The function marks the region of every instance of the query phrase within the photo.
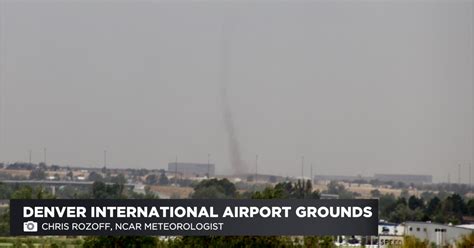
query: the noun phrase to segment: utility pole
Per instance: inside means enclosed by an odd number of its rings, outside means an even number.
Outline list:
[[[104,150],[103,165],[105,169],[107,165],[107,150]]]
[[[461,164],[458,164],[458,183],[460,186],[461,182]]]
[[[470,161],[469,166],[469,188],[473,187],[472,186],[472,175],[471,173],[472,169],[472,165]]]
[[[301,171],[302,181],[304,181],[304,156],[302,156],[301,161]]]
[[[450,174],[449,171],[447,177],[448,185],[452,184],[451,183],[450,178]]]
[[[255,183],[257,183],[258,173],[258,155],[257,153],[255,160],[255,181],[254,179]]]
[[[311,162],[310,173],[310,177],[311,175],[310,181],[311,179],[311,186],[313,183],[313,165]]]
[[[178,156],[176,156],[175,165],[175,185],[178,186],[177,182],[178,168]]]
[[[30,148],[29,153],[29,164],[33,163],[32,162],[32,151]]]
[[[210,155],[208,152],[208,164],[207,168],[208,166],[207,171],[207,177],[209,180],[210,176]]]
[[[44,161],[43,161],[46,166],[47,159],[47,155],[46,157],[47,151],[46,146],[43,150],[44,154]]]

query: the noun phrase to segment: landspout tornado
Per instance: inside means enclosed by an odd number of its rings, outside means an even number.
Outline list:
[[[245,170],[245,166],[243,161],[241,158],[240,145],[234,124],[232,112],[229,101],[227,92],[228,88],[229,74],[229,43],[228,36],[224,26],[222,34],[220,57],[220,64],[219,79],[221,87],[220,86],[220,91],[225,129],[227,135],[228,143],[228,147],[230,155],[230,161],[234,174],[242,174]]]

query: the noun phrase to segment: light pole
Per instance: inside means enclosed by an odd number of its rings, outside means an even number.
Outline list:
[[[175,184],[177,187],[177,181],[178,167],[178,156],[176,156],[175,167]]]
[[[471,175],[472,166],[470,162],[469,164],[469,188],[473,187],[472,186],[472,173]]]
[[[107,150],[104,150],[104,154],[103,163],[104,168],[106,168],[107,164]]]
[[[210,155],[208,152],[208,157],[207,172],[207,177],[209,180],[210,176]]]
[[[300,180],[304,181],[304,156],[302,156],[301,161],[301,175],[302,179]]]
[[[458,164],[458,183],[460,186],[461,182],[461,164]]]
[[[255,161],[255,183],[257,183],[258,173],[258,154],[256,154]]]

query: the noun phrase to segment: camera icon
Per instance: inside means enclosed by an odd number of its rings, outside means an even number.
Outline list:
[[[38,227],[38,223],[33,221],[28,221],[23,223],[23,231],[26,232],[37,232]]]

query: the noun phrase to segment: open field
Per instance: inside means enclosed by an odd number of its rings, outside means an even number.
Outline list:
[[[343,184],[347,190],[353,192],[361,194],[361,198],[371,198],[371,191],[376,189],[380,191],[381,194],[392,194],[396,197],[400,196],[400,195],[402,191],[401,189],[396,189],[384,187],[375,187],[369,184],[346,183],[342,182],[340,183]],[[326,182],[319,182],[321,183],[316,183],[312,186],[314,190],[318,190],[321,192],[325,190],[327,190],[327,186]],[[419,197],[419,196],[421,192],[413,189],[411,189],[407,191],[411,195],[415,195]]]
[[[15,177],[23,177],[28,178],[31,172],[30,170],[13,170],[1,168],[0,170],[0,174],[9,175]]]
[[[193,188],[189,187],[185,187],[167,186],[154,185],[149,187],[151,191],[159,193],[160,196],[163,196],[163,198],[168,197],[168,198],[172,196],[179,196],[179,198],[188,198],[189,194],[193,192]]]

